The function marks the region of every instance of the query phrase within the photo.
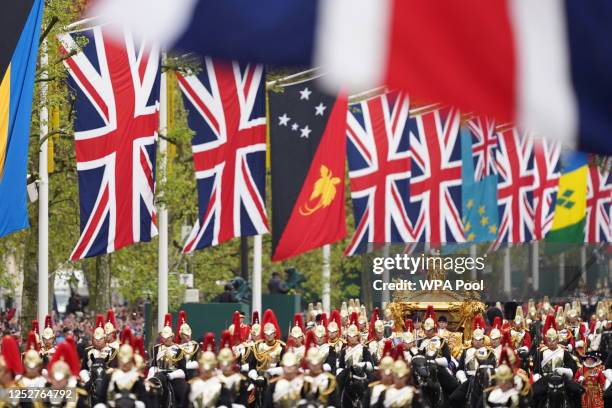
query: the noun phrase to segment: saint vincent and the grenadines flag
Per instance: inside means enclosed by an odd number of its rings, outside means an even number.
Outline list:
[[[546,237],[546,242],[555,243],[567,244],[571,243],[582,244],[584,239],[587,193],[588,161],[586,153],[568,152],[562,156],[562,175],[559,181],[559,190],[556,201],[553,225]]]
[[[0,93],[0,237],[28,226],[26,196],[27,161],[34,80],[39,44],[40,29],[43,7],[43,0],[21,0],[12,2],[0,16]]]
[[[345,169],[347,100],[346,96],[332,97],[318,92],[311,80],[285,86],[280,92],[269,92],[272,186],[273,261],[279,261],[344,238],[346,234],[345,215]]]

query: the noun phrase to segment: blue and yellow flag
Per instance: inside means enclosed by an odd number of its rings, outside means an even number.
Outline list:
[[[561,159],[562,163],[562,175],[559,181],[559,189],[556,200],[553,224],[545,239],[548,242],[567,244],[574,243],[579,244],[584,243],[586,208],[588,166],[588,159],[586,154],[577,152],[564,152]]]
[[[28,145],[30,128],[33,92],[43,6],[43,0],[18,0],[13,2],[0,17],[0,90],[0,237],[28,226],[26,192]]]
[[[476,243],[496,240],[497,235],[498,223],[497,190],[497,175],[493,174],[485,177],[480,181],[475,181],[474,172],[474,167],[472,155],[472,137],[467,129],[463,128],[461,131],[462,155],[462,193],[463,219],[464,229],[467,241]]]

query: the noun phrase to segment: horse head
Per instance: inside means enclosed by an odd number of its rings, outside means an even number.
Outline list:
[[[547,376],[547,396],[548,406],[555,407],[562,407],[565,401],[566,397],[564,381],[562,376],[558,374],[554,373]]]

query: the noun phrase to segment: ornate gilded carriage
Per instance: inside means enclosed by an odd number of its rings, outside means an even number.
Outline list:
[[[404,320],[412,318],[414,314],[419,312],[423,314],[427,309],[429,305],[433,306],[437,316],[445,316],[448,321],[448,343],[454,357],[458,357],[471,339],[472,333],[472,322],[475,316],[485,311],[485,304],[481,302],[478,292],[468,291],[430,290],[422,290],[420,291],[412,291],[396,292],[393,297],[393,301],[387,305],[385,312],[386,316],[394,321],[395,326],[404,329]],[[447,274],[443,271],[429,270],[427,280],[445,280]]]

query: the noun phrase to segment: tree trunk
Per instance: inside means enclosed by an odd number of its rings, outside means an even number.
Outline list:
[[[90,273],[89,286],[89,308],[90,312],[98,313],[102,313],[111,307],[111,295],[110,291],[111,275],[111,254],[106,255],[101,255],[96,257],[92,273]]]
[[[30,322],[37,318],[38,296],[38,221],[37,217],[30,217],[30,227],[25,237],[25,241],[23,261],[23,277],[21,326],[22,334],[27,338],[27,333],[30,329]],[[45,322],[38,322],[41,325]]]

